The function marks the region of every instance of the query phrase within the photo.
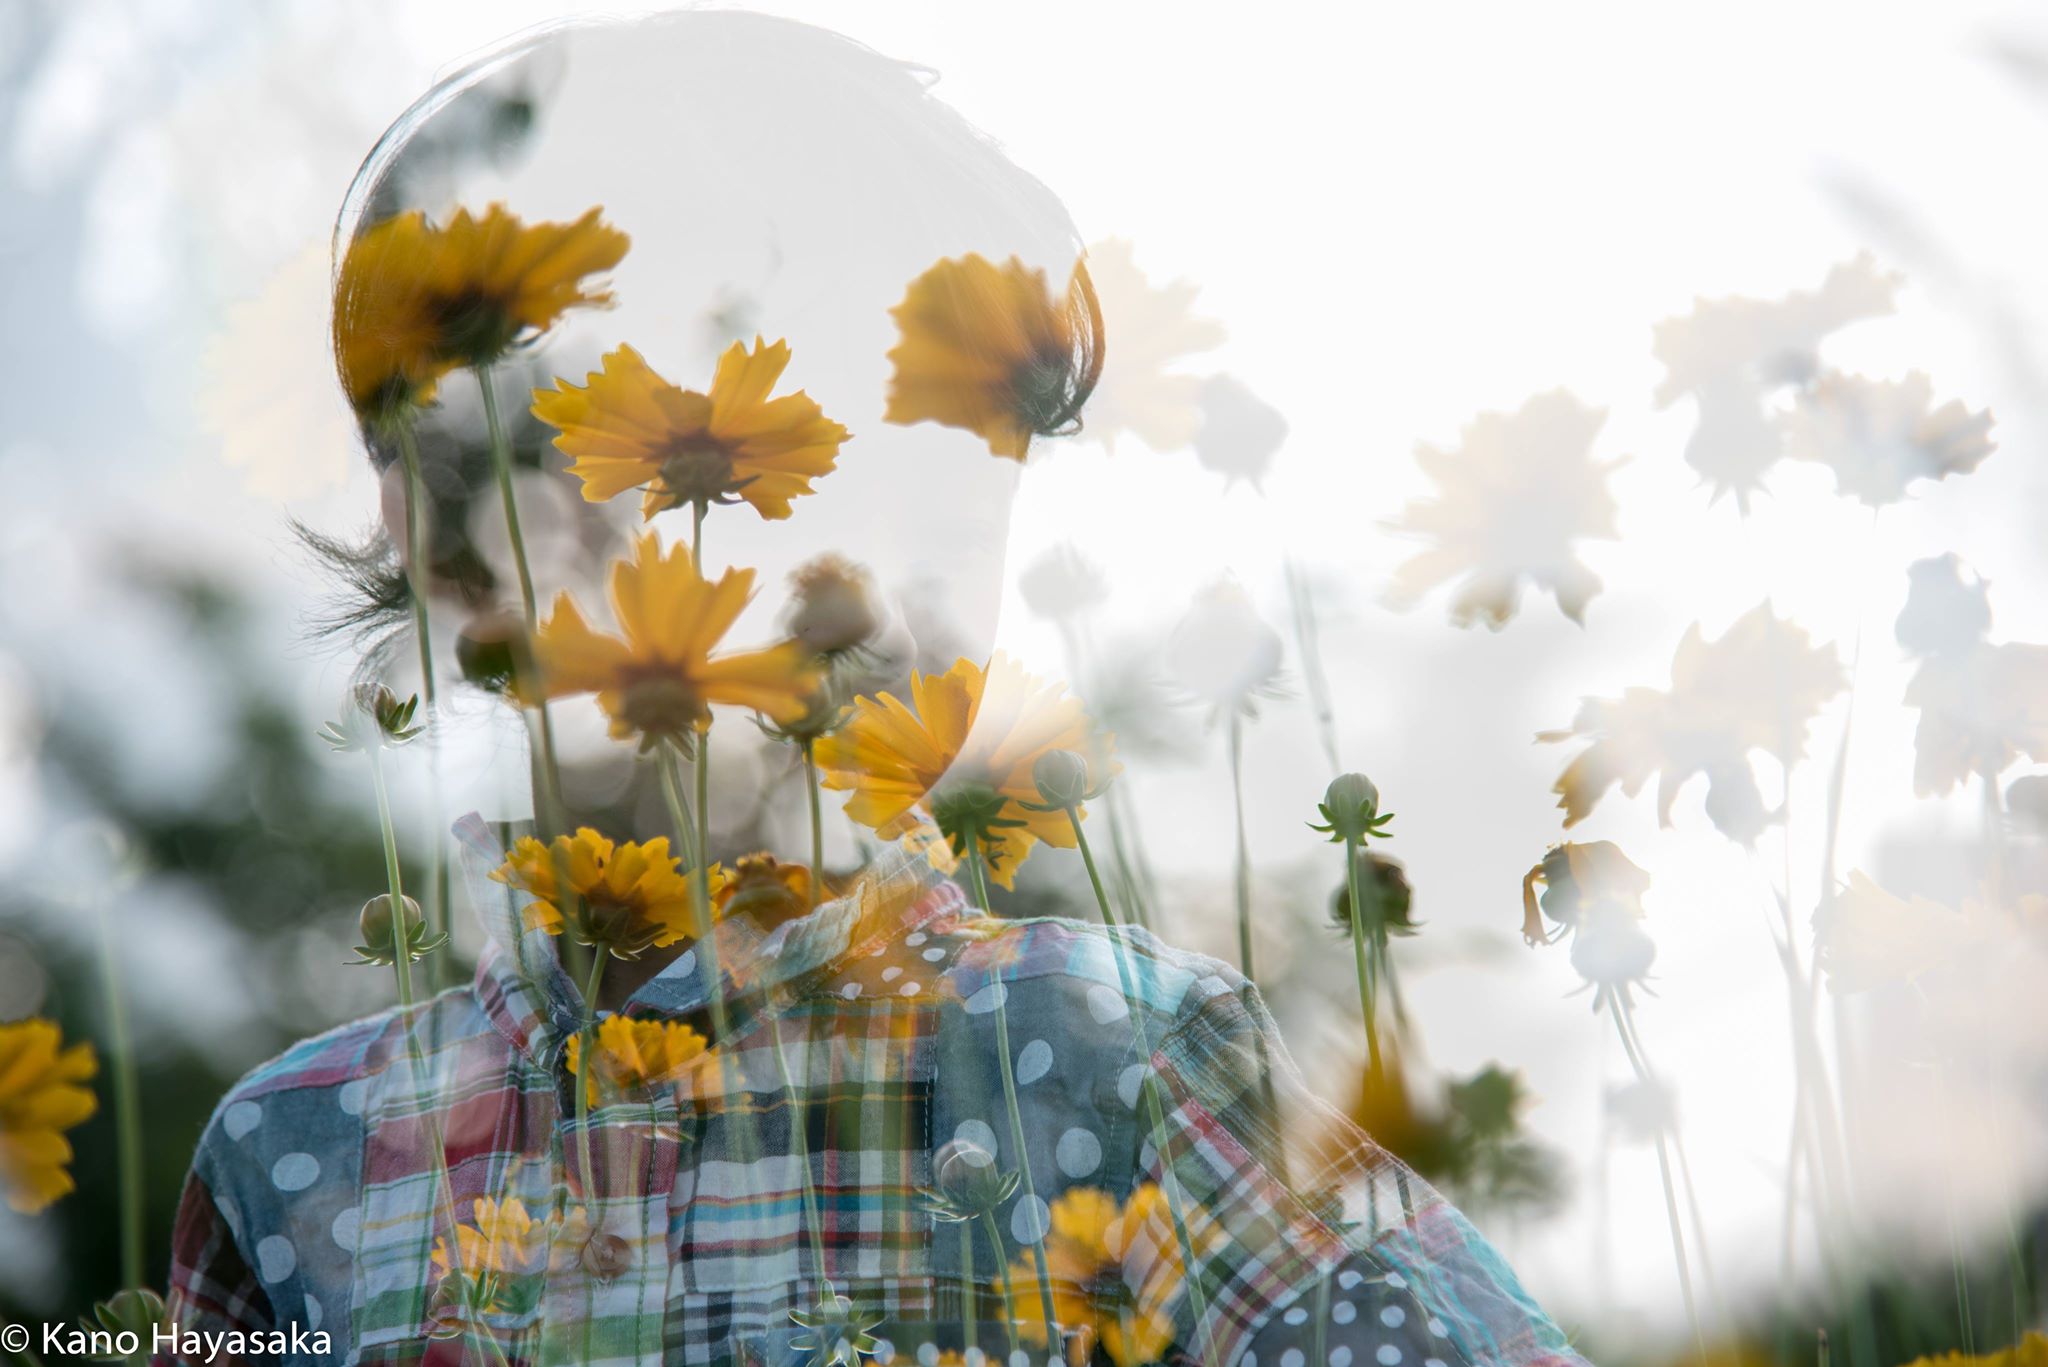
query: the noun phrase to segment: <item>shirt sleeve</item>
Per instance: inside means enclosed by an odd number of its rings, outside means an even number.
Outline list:
[[[219,1201],[197,1163],[187,1179],[174,1227],[167,1307],[168,1318],[180,1331],[266,1333],[274,1328],[274,1317],[268,1295],[244,1256],[231,1214],[232,1204]],[[156,1363],[171,1364],[181,1360],[172,1354],[155,1358]]]
[[[1141,1175],[1178,1195],[1196,1269],[1173,1309],[1177,1335],[1195,1362],[1257,1367],[1586,1367],[1556,1324],[1531,1299],[1497,1251],[1439,1192],[1304,1085],[1255,986],[1222,966],[1197,982],[1152,1054],[1157,1106],[1145,1121],[1151,1140],[1140,1154]]]

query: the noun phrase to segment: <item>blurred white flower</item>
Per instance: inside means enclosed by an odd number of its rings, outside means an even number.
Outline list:
[[[1647,1144],[1677,1129],[1678,1109],[1675,1089],[1663,1080],[1635,1080],[1608,1087],[1603,1096],[1604,1111],[1624,1142]]]
[[[1713,498],[1731,492],[1746,513],[1750,494],[1762,488],[1762,475],[1781,457],[1783,439],[1770,410],[1771,399],[1786,387],[1807,385],[1819,371],[1818,345],[1827,335],[1852,322],[1891,312],[1900,277],[1880,269],[1871,255],[1863,252],[1850,262],[1833,267],[1817,291],[1792,291],[1777,301],[1735,297],[1697,301],[1691,314],[1658,322],[1654,329],[1653,352],[1667,369],[1654,397],[1663,408],[1690,394],[1698,401],[1699,418],[1684,458],[1713,486]]]
[[[1131,241],[1111,237],[1089,247],[1085,261],[1102,311],[1106,343],[1101,377],[1085,409],[1086,430],[1113,452],[1117,437],[1128,432],[1157,453],[1178,450],[1193,440],[1199,421],[1196,378],[1170,369],[1182,357],[1217,347],[1227,336],[1222,323],[1194,315],[1193,303],[1199,287],[1181,280],[1155,288],[1137,266]]]
[[[1596,1011],[1610,993],[1619,993],[1625,1000],[1629,989],[1645,980],[1656,957],[1655,945],[1639,918],[1610,904],[1596,908],[1581,921],[1573,935],[1570,956],[1571,965],[1584,981],[1596,988],[1595,1007]]]
[[[1226,577],[1202,592],[1168,641],[1167,660],[1172,674],[1186,689],[1218,711],[1252,710],[1256,698],[1275,693],[1283,650],[1281,637],[1260,615],[1236,580]]]
[[[1591,744],[1566,766],[1555,786],[1568,828],[1584,818],[1612,784],[1633,797],[1653,774],[1658,776],[1658,815],[1666,825],[1678,791],[1696,774],[1708,777],[1707,813],[1719,831],[1741,844],[1751,844],[1770,820],[1751,765],[1751,752],[1762,751],[1788,766],[1803,754],[1808,726],[1823,704],[1844,687],[1844,673],[1833,646],[1814,646],[1804,628],[1776,616],[1766,602],[1746,613],[1718,641],[1706,642],[1697,623],[1689,628],[1674,657],[1671,689],[1630,688],[1619,699],[1585,698],[1569,730],[1540,732],[1541,741],[1587,740]]]
[[[1560,389],[1530,397],[1515,413],[1482,412],[1465,427],[1459,446],[1447,450],[1420,444],[1416,460],[1439,488],[1438,496],[1411,502],[1391,528],[1435,543],[1398,567],[1388,596],[1391,605],[1404,611],[1442,583],[1462,580],[1451,606],[1451,621],[1462,627],[1481,621],[1497,631],[1515,615],[1525,580],[1554,595],[1563,613],[1577,623],[1602,582],[1575,557],[1574,541],[1586,537],[1614,538],[1616,505],[1608,488],[1607,475],[1620,461],[1595,463],[1589,452],[1606,416]]]
[[[1895,382],[1830,371],[1799,395],[1795,409],[1782,419],[1786,456],[1827,465],[1835,474],[1837,490],[1875,508],[1903,500],[1914,480],[1936,480],[1973,471],[1994,449],[1989,411],[1972,412],[1958,399],[1933,408],[1930,377],[1917,371]]]
[[[1194,450],[1200,465],[1225,476],[1227,486],[1241,479],[1257,488],[1290,430],[1284,416],[1239,380],[1220,373],[1203,380],[1200,387],[1200,425],[1194,437]]]
[[[1108,596],[1108,586],[1101,567],[1070,541],[1063,541],[1051,547],[1033,560],[1019,575],[1018,587],[1027,607],[1038,616],[1057,621],[1077,616],[1101,604]]]
[[[1909,982],[1951,960],[1969,942],[1973,923],[1981,920],[1981,913],[1973,904],[1960,912],[1922,897],[1903,899],[1888,892],[1859,870],[1855,870],[1815,922],[1818,961],[1832,992],[1858,993],[1882,986]]]
[[[2022,755],[2037,761],[2048,760],[2048,645],[1989,641],[1991,619],[1987,585],[1980,579],[1964,583],[1959,559],[1951,554],[1917,562],[1909,568],[1910,590],[1895,629],[1900,644],[1921,659],[1905,693],[1905,702],[1921,712],[1915,735],[1915,791],[1924,797],[1947,793],[1968,776],[1982,775],[1991,780]]]

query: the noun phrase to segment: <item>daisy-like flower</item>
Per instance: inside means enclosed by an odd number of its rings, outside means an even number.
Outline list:
[[[829,419],[805,392],[769,397],[791,358],[786,340],[768,346],[758,335],[751,350],[736,341],[720,358],[708,393],[680,388],[656,373],[630,345],[604,356],[601,370],[590,372],[582,388],[560,379],[555,389],[534,390],[532,413],[558,432],[553,444],[572,459],[568,472],[580,478],[585,501],[604,502],[633,489],[643,489],[642,512],[645,519],[670,508],[747,502],[765,519],[788,519],[793,498],[814,492],[810,481],[831,472],[848,429]]]
[[[955,856],[965,858],[970,840],[979,845],[990,877],[1007,889],[1036,841],[1070,849],[1077,843],[1066,812],[1041,810],[1033,767],[1046,752],[1069,749],[1083,756],[1093,774],[1105,778],[1117,771],[1110,737],[1094,729],[1079,700],[1064,695],[1064,687],[1031,676],[1006,655],[997,652],[985,669],[963,658],[942,675],[912,673],[909,705],[889,693],[859,698],[843,727],[817,744],[816,757],[825,789],[852,791],[846,814],[891,840],[910,833],[924,819],[938,826]]]
[[[616,1094],[645,1092],[681,1082],[708,1059],[708,1043],[697,1031],[680,1022],[636,1019],[613,1015],[597,1025],[593,1067],[585,1081],[590,1105],[597,1106],[601,1090]],[[571,1073],[582,1077],[582,1036],[573,1034],[567,1042],[567,1065]]]
[[[1654,353],[1667,369],[1654,397],[1661,408],[1690,395],[1698,402],[1698,424],[1686,447],[1685,459],[1714,488],[1713,498],[1732,492],[1745,513],[1749,495],[1763,488],[1763,476],[1783,453],[1783,437],[1769,405],[1788,388],[1807,386],[1819,371],[1818,346],[1826,336],[1851,322],[1890,313],[1900,278],[1883,271],[1867,253],[1832,269],[1817,291],[1794,291],[1775,301],[1736,297],[1697,301],[1690,315],[1661,322],[1654,327]]]
[[[686,746],[697,731],[708,727],[713,703],[750,708],[781,724],[801,718],[812,703],[817,671],[809,653],[793,641],[755,651],[712,655],[751,597],[755,572],[729,568],[716,583],[700,575],[686,546],[663,550],[657,536],[648,531],[635,539],[633,557],[615,562],[609,578],[610,599],[619,628],[618,636],[593,630],[567,592],[558,596],[551,616],[539,626],[534,645],[541,686],[548,698],[593,692],[610,719],[613,738],[640,737],[643,749],[665,739]]]
[[[1197,461],[1205,468],[1225,476],[1226,489],[1241,479],[1256,490],[1277,456],[1290,430],[1284,414],[1235,377],[1220,373],[1202,380],[1199,391],[1200,422],[1191,442]]]
[[[939,261],[910,285],[902,302],[891,310],[900,330],[900,342],[888,354],[893,366],[884,420],[903,426],[929,420],[982,436],[993,455],[1023,461],[1033,436],[1066,436],[1080,429],[1080,413],[1100,378],[1104,355],[1102,317],[1086,267],[1077,261],[1063,297],[1052,297],[1044,270],[1029,268],[1016,256],[999,266],[976,254]]]
[[[1988,1354],[1972,1355],[1959,1352],[1951,1352],[1926,1356],[1916,1359],[1905,1367],[2048,1367],[2048,1335],[2029,1329],[2018,1343]]]
[[[436,1238],[430,1257],[437,1274],[436,1318],[460,1321],[484,1314],[514,1314],[530,1307],[539,1290],[545,1232],[516,1197],[500,1201],[485,1196],[473,1202],[473,1222],[455,1226],[453,1250],[445,1238]]]
[[[782,863],[767,851],[742,856],[737,860],[733,874],[713,897],[720,920],[731,915],[747,915],[767,929],[807,912],[812,904],[812,871],[803,864]]]
[[[580,943],[604,948],[617,958],[633,959],[650,947],[668,946],[703,933],[696,921],[691,880],[670,852],[667,838],[617,844],[590,827],[546,844],[531,836],[521,837],[491,878],[533,899],[523,910],[530,924],[557,936],[567,931]],[[714,863],[708,871],[714,899],[727,878],[721,866]],[[561,881],[565,875],[568,885],[566,896]]]
[[[1610,842],[1564,843],[1552,848],[1523,878],[1524,938],[1532,947],[1571,934],[1570,961],[1589,987],[1595,988],[1594,1010],[1617,1000],[1626,1007],[1631,989],[1647,977],[1655,959],[1656,947],[1642,924],[1645,915],[1641,900],[1649,885],[1649,876]],[[1556,931],[1546,932],[1538,913],[1538,886],[1544,888],[1540,900],[1542,914],[1558,924]]]
[[[1904,700],[1920,712],[1915,735],[1915,791],[1922,796],[1942,795],[1973,774],[1994,778],[2021,756],[2048,761],[2048,645],[1990,641],[1991,614],[1987,586],[1981,579],[1965,584],[1958,558],[1952,555],[1917,561],[1909,570],[1911,588],[1895,628],[1899,643],[1919,660]]]
[[[461,209],[445,226],[434,226],[419,210],[380,220],[358,233],[345,251],[335,284],[333,326],[336,357],[346,393],[360,416],[377,420],[404,406],[430,401],[439,378],[458,366],[490,364],[515,345],[547,330],[569,309],[609,305],[610,292],[587,284],[586,278],[617,266],[629,246],[629,237],[601,221],[602,209],[593,208],[573,223],[527,223],[495,204],[479,217]]]
[[[1055,1319],[1068,1338],[1067,1350],[1074,1365],[1086,1363],[1098,1343],[1116,1367],[1133,1367],[1160,1362],[1173,1337],[1173,1323],[1167,1307],[1183,1282],[1185,1264],[1171,1219],[1167,1197],[1155,1183],[1137,1187],[1121,1206],[1112,1194],[1092,1188],[1071,1188],[1050,1205],[1050,1230],[1044,1240]],[[1021,1338],[1037,1347],[1046,1346],[1046,1328],[1039,1316],[1035,1267],[1021,1260],[1010,1268],[1012,1311]]]
[[[97,1100],[87,1084],[98,1068],[91,1043],[63,1044],[59,1027],[48,1019],[34,1018],[0,1025],[0,1180],[11,1208],[25,1214],[36,1214],[76,1188],[67,1168],[74,1154],[63,1132],[83,1122],[95,1112]]]
[[[1902,898],[1884,889],[1861,871],[1851,871],[1846,885],[1829,901],[1815,923],[1818,961],[1833,992],[1851,994],[1895,983],[1906,983],[1945,966],[1983,934],[1988,918],[1982,906],[1967,904],[1959,911],[1923,897]]]
[[[1823,464],[1834,472],[1838,491],[1875,508],[1902,501],[1914,480],[1936,480],[1973,471],[1994,449],[1989,411],[1972,412],[1958,399],[1934,408],[1930,378],[1917,371],[1896,382],[1846,374],[1826,373],[1801,395],[1794,410],[1783,422],[1788,457]]]
[[[871,572],[836,554],[826,553],[801,564],[790,576],[791,600],[784,619],[792,638],[816,656],[835,661],[868,647],[882,629],[884,615]]]
[[[1417,461],[1438,487],[1437,496],[1412,502],[1390,528],[1434,543],[1398,568],[1388,597],[1395,608],[1406,609],[1443,583],[1460,581],[1451,605],[1452,622],[1461,627],[1480,622],[1497,631],[1515,615],[1525,583],[1550,592],[1566,616],[1581,624],[1586,606],[1602,583],[1577,557],[1575,542],[1587,538],[1614,539],[1616,506],[1607,479],[1619,461],[1595,462],[1590,451],[1605,418],[1604,411],[1587,407],[1562,389],[1530,397],[1514,414],[1482,413],[1467,425],[1457,448],[1418,447]]]
[[[1104,356],[1100,382],[1089,404],[1089,432],[1113,452],[1117,438],[1129,433],[1157,453],[1179,450],[1193,440],[1201,420],[1199,379],[1174,369],[1186,356],[1218,347],[1227,335],[1221,323],[1195,315],[1193,306],[1198,287],[1181,279],[1155,287],[1138,266],[1131,241],[1113,238],[1094,243],[1087,252],[1088,269],[1099,298],[1105,333],[1116,338],[1116,347]]]
[[[1569,729],[1538,733],[1539,741],[1588,741],[1587,748],[1568,764],[1555,784],[1567,829],[1583,819],[1611,785],[1633,797],[1653,775],[1658,776],[1658,813],[1665,825],[1678,791],[1697,774],[1708,777],[1707,813],[1718,829],[1738,843],[1751,844],[1770,820],[1752,767],[1751,752],[1762,751],[1789,765],[1803,754],[1808,727],[1823,705],[1844,687],[1844,673],[1833,646],[1814,646],[1805,630],[1760,604],[1742,617],[1718,641],[1706,642],[1697,624],[1689,628],[1674,657],[1670,689],[1630,688],[1618,699],[1586,698]]]
[[[1283,643],[1279,634],[1265,621],[1241,586],[1232,578],[1223,578],[1202,592],[1173,632],[1166,649],[1167,664],[1176,681],[1220,715],[1236,711],[1255,716],[1258,699],[1279,696]]]

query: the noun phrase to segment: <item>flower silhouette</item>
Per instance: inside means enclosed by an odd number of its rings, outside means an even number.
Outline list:
[[[1696,301],[1691,314],[1658,323],[1652,349],[1667,371],[1654,396],[1663,408],[1690,394],[1698,403],[1698,423],[1685,449],[1685,459],[1713,489],[1714,500],[1732,491],[1741,510],[1747,512],[1749,495],[1763,488],[1762,476],[1782,456],[1783,436],[1769,408],[1774,397],[1788,387],[1807,385],[1819,371],[1818,346],[1826,336],[1851,322],[1890,313],[1899,280],[1866,253],[1832,269],[1816,291],[1794,291],[1775,301],[1738,297]]]
[[[1413,501],[1391,528],[1435,542],[1397,569],[1389,597],[1394,607],[1406,609],[1437,587],[1456,578],[1462,581],[1451,606],[1452,621],[1462,627],[1481,621],[1497,631],[1514,616],[1525,581],[1552,593],[1566,616],[1582,624],[1585,607],[1602,582],[1575,557],[1574,541],[1586,537],[1614,538],[1616,506],[1606,476],[1620,461],[1596,463],[1589,452],[1606,416],[1603,411],[1589,408],[1561,389],[1531,397],[1514,414],[1482,413],[1466,426],[1458,448],[1418,447],[1417,460],[1439,488],[1437,497]]]
[[[1992,642],[1988,639],[1991,619],[1987,585],[1981,580],[1965,584],[1957,556],[1949,555],[1918,561],[1908,569],[1911,587],[1896,626],[1897,639],[1919,662],[1904,699],[1921,713],[1915,735],[1915,791],[1922,796],[1942,795],[1971,774],[1993,779],[2022,754],[2037,761],[2048,759],[2048,645]]]
[[[1219,346],[1227,335],[1221,323],[1194,315],[1193,304],[1199,288],[1183,280],[1154,287],[1138,267],[1130,240],[1111,238],[1092,245],[1087,252],[1088,269],[1097,291],[1106,336],[1114,339],[1114,346],[1106,349],[1100,381],[1088,407],[1088,428],[1112,452],[1119,436],[1129,433],[1157,453],[1178,450],[1193,440],[1200,420],[1197,379],[1171,369],[1183,357]]]
[[[1902,500],[1914,480],[1936,480],[1973,471],[1994,449],[1989,411],[1971,412],[1957,399],[1932,408],[1932,383],[1926,375],[1915,371],[1897,382],[1829,372],[1799,395],[1795,409],[1782,422],[1787,457],[1824,464],[1835,473],[1837,490],[1875,508]]]
[[[1555,784],[1567,829],[1583,819],[1611,785],[1633,797],[1651,776],[1658,775],[1658,814],[1667,826],[1676,794],[1696,774],[1708,777],[1707,813],[1719,831],[1741,844],[1751,844],[1770,820],[1751,765],[1751,753],[1761,751],[1789,765],[1803,754],[1807,728],[1823,704],[1845,686],[1843,671],[1833,646],[1814,646],[1805,630],[1761,604],[1742,617],[1717,641],[1707,642],[1697,624],[1689,628],[1674,657],[1670,689],[1630,688],[1619,699],[1585,698],[1569,730],[1539,732],[1538,740],[1591,742],[1564,770]]]
[[[1256,490],[1290,431],[1284,415],[1238,379],[1223,373],[1204,378],[1199,389],[1200,423],[1192,442],[1197,461],[1205,468],[1225,476],[1226,487],[1242,479]]]

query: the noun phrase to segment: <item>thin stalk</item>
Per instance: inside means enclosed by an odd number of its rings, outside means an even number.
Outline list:
[[[1312,594],[1294,559],[1290,555],[1283,562],[1298,651],[1315,719],[1318,737],[1331,772],[1342,772],[1331,692],[1321,658],[1318,626]]]
[[[1381,1076],[1383,1068],[1376,1021],[1377,1012],[1367,954],[1358,875],[1359,843],[1355,836],[1347,834],[1344,841],[1346,862],[1350,933],[1354,954],[1354,964],[1368,1049],[1369,1074],[1376,1080]]]
[[[975,1302],[973,1245],[974,1231],[971,1221],[959,1221],[961,1265],[963,1359],[978,1346],[978,1328]]]
[[[590,1211],[593,1237],[602,1230],[589,1136],[589,1095],[595,1075],[595,1036],[596,1004],[607,956],[605,947],[595,946],[592,955],[593,964],[584,986],[583,1020],[580,1030],[580,1075],[576,1080],[575,1097],[578,1143],[578,1158],[586,1206]]]
[[[814,753],[814,738],[805,737],[801,744],[809,818],[811,848],[810,909],[815,910],[820,900],[824,873],[821,805]]]
[[[142,1137],[137,1076],[108,907],[102,898],[98,918],[103,993],[106,1000],[107,1046],[111,1061],[119,1175],[119,1236],[123,1290],[140,1290],[144,1277],[144,1189]]]
[[[692,533],[691,548],[693,565],[700,577],[704,575],[703,546],[703,529],[707,506],[703,500],[697,500],[692,503]]]
[[[1068,807],[1066,811],[1104,923],[1109,932],[1124,997],[1131,1003],[1131,1015],[1146,1069],[1141,1086],[1151,1114],[1153,1141],[1161,1166],[1171,1219],[1187,1273],[1190,1305],[1197,1331],[1206,1338],[1207,1303],[1201,1273],[1185,1213],[1184,1197],[1168,1148],[1168,1137],[1161,1102],[1149,1076],[1152,1051],[1146,1014],[1147,1005],[1137,994],[1122,932],[1104,889],[1077,807]],[[1208,1345],[1204,1343],[1202,1356],[1206,1362]]]
[[[477,366],[475,370],[487,423],[491,460],[502,503],[520,591],[525,624],[530,636],[537,624],[536,598],[517,507],[513,478],[511,449],[503,428],[490,366]]]
[[[416,435],[410,414],[401,414],[394,427],[406,482],[405,529],[407,540],[406,572],[413,613],[424,704],[428,718],[427,741],[430,751],[430,803],[435,816],[433,838],[429,843],[429,896],[425,912],[426,923],[432,933],[445,934],[451,930],[451,905],[448,864],[439,829],[442,809],[438,727],[433,724],[438,717],[438,690],[432,650],[428,601],[431,564],[430,509]],[[436,958],[433,975],[437,983],[446,985],[450,975],[448,959]]]
[[[815,1282],[820,1301],[833,1295],[827,1272],[822,1230],[822,1218],[812,1175],[805,1118],[799,1111],[795,1086],[781,1042],[779,1020],[769,1021],[771,1044],[783,1089],[791,1109],[790,1129],[796,1158],[802,1178],[802,1198]]]
[[[1233,710],[1230,718],[1228,742],[1230,775],[1233,794],[1235,821],[1235,893],[1241,969],[1246,979],[1255,983],[1251,916],[1250,862],[1245,817],[1244,793],[1242,779],[1242,737],[1243,719],[1241,711]]]
[[[1016,1353],[1018,1345],[1012,1307],[1012,1291],[1008,1273],[1007,1259],[1003,1256],[1003,1243],[992,1210],[984,1209],[980,1217],[995,1258],[999,1291],[1004,1309],[1003,1322],[1007,1344],[1012,1355]]]
[[[1017,1093],[1007,1018],[1007,991],[1003,992],[994,1011],[1001,1080],[1024,1200],[1036,1219],[1040,1204],[1035,1191]],[[1051,1293],[1049,1266],[1043,1243],[1050,1229],[1041,1227],[1031,1246],[1049,1354],[1059,1354],[1061,1342]],[[967,860],[979,907],[986,912],[990,904],[978,838],[967,841]]]
[[[1655,1142],[1676,1269],[1684,1302],[1701,1362],[1707,1361],[1703,1332],[1694,1294],[1670,1160],[1664,1135],[1659,1129]],[[1653,1089],[1658,1085],[1627,1023],[1628,1004],[1618,991],[1608,990],[1608,1005],[1625,1052],[1640,1081]]]

